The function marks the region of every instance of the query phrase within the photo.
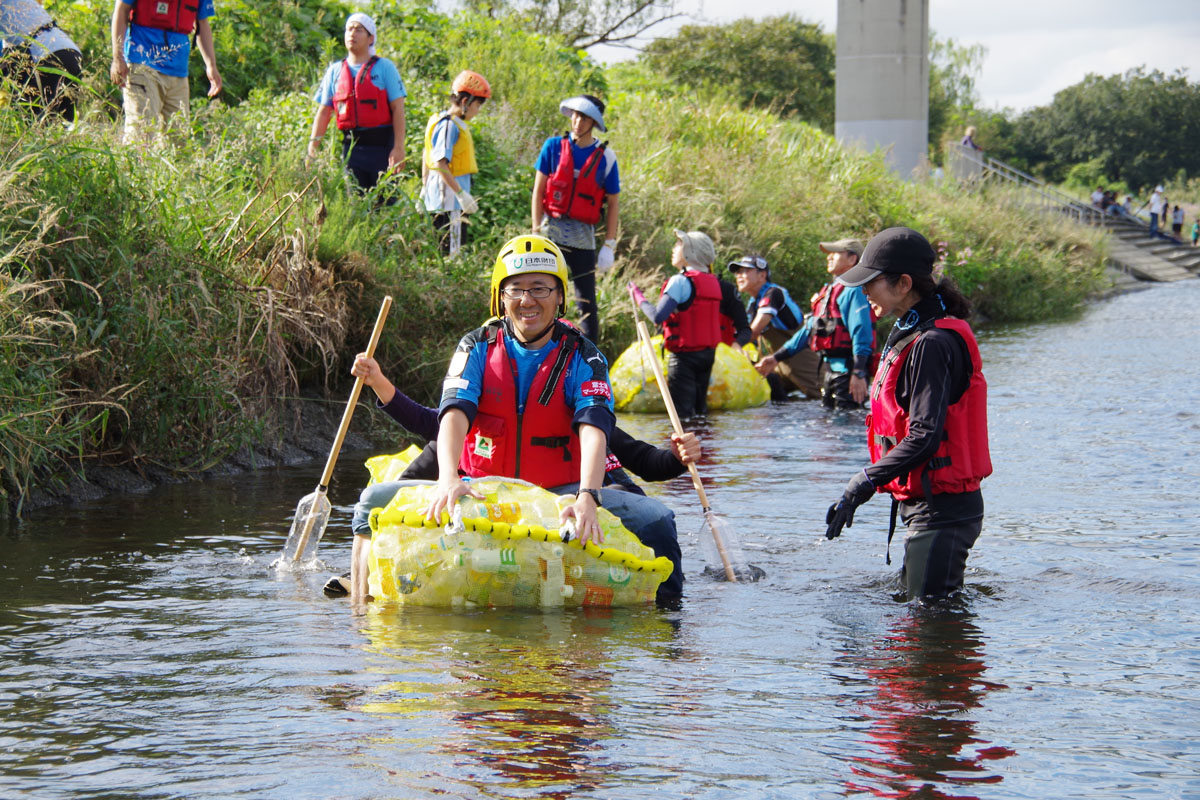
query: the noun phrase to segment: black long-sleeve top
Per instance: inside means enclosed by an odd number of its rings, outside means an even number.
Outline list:
[[[959,400],[968,388],[973,369],[967,345],[956,332],[933,327],[917,339],[903,364],[896,386],[896,401],[909,415],[909,433],[880,460],[865,468],[864,472],[875,486],[881,486],[923,465],[933,457],[941,443],[949,406]],[[978,491],[959,494],[939,494],[926,498],[901,503],[901,516],[906,525],[917,528],[929,528],[980,518],[983,513],[982,494]],[[894,329],[888,339],[888,347],[909,330]],[[927,299],[917,306],[918,311],[930,312]]]

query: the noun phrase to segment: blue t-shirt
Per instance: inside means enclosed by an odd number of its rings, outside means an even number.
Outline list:
[[[28,44],[30,57],[35,61],[39,61],[49,54],[61,50],[71,50],[78,51],[79,47],[55,24],[49,13],[35,0],[4,0],[0,5],[0,35],[4,49]],[[50,29],[44,30],[35,37],[29,36],[35,31],[41,29],[48,24],[53,25]]]
[[[556,219],[547,215],[545,219],[546,234],[559,245],[580,249],[595,250],[595,230],[593,225],[569,218]],[[620,194],[620,184],[617,157],[611,147],[606,147],[603,158],[596,171],[596,181],[602,186],[607,194]],[[556,170],[561,159],[561,136],[548,137],[535,164],[536,171],[549,176]],[[598,140],[588,147],[579,147],[572,139],[571,148],[575,175],[600,144]]]
[[[596,178],[607,194],[618,194],[620,190],[619,170],[616,156],[611,147],[607,147],[601,164],[597,166]],[[561,136],[556,136],[546,139],[535,165],[537,171],[549,176],[557,169],[561,156]],[[580,147],[572,139],[571,148],[576,176],[579,170],[600,144],[598,140],[588,147]]]
[[[123,53],[127,63],[148,66],[163,74],[186,78],[188,74],[188,61],[190,54],[190,38],[187,34],[147,27],[131,21],[124,44]],[[215,14],[214,0],[200,0],[197,21],[212,18]],[[119,0],[125,5],[131,7],[135,4],[134,0]]]
[[[389,104],[397,99],[406,97],[406,90],[395,66],[389,59],[379,57],[372,68],[369,78],[374,87],[386,90]],[[332,108],[334,95],[340,75],[343,59],[332,63],[327,69],[314,95],[314,100],[320,105]],[[352,78],[356,81],[359,72],[364,65],[348,64]]]

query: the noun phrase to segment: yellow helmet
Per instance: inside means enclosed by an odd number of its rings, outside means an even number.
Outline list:
[[[525,234],[515,237],[502,246],[495,262],[491,280],[491,314],[498,317],[503,315],[500,299],[500,285],[507,277],[532,273],[550,274],[559,280],[561,294],[559,317],[566,314],[566,291],[568,272],[565,260],[558,246],[545,236]]]

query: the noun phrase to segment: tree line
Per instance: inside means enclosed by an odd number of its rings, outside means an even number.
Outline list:
[[[1200,131],[1200,84],[1189,81],[1183,72],[1169,75],[1140,68],[1112,76],[1089,75],[1083,81],[1059,92],[1050,104],[1021,112],[983,109],[975,86],[987,51],[980,45],[966,45],[930,34],[929,136],[931,161],[939,164],[947,144],[957,143],[967,125],[977,126],[976,140],[990,155],[1057,184],[1077,175],[1082,183],[1120,184],[1134,192],[1164,181],[1200,177],[1200,149],[1194,146]],[[742,19],[724,25],[686,25],[674,36],[657,39],[647,46],[639,59],[673,82],[692,89],[730,95],[746,106],[767,107],[832,132],[836,42],[833,35],[791,13],[761,20]]]

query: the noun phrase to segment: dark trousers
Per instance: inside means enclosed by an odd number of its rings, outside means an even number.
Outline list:
[[[385,127],[352,131],[343,131],[342,155],[346,173],[355,180],[357,193],[362,194],[376,187],[381,176],[388,168],[388,160],[393,147],[394,135],[391,125]],[[379,200],[380,205],[393,205],[397,198],[393,197],[386,197]]]
[[[439,235],[439,246],[442,254],[449,254],[451,241],[451,211],[441,211],[432,213],[433,228]],[[464,246],[468,243],[470,228],[467,215],[461,215],[460,246]]]
[[[599,331],[598,310],[596,300],[596,287],[595,268],[597,252],[593,250],[566,247],[559,245],[571,273],[575,300],[580,316],[580,329],[586,338],[594,343],[598,343]]]
[[[75,120],[75,100],[78,85],[76,81],[81,75],[81,52],[74,50],[59,50],[49,54],[36,63],[31,61],[27,47],[7,48],[0,64],[0,73],[12,80],[20,92],[17,103],[26,104],[35,109],[39,119],[50,113],[58,114],[69,123]]]
[[[851,374],[834,372],[823,362],[821,366],[821,399],[824,406],[828,408],[838,408],[842,409],[861,408],[862,404],[855,401],[849,390]]]
[[[981,532],[982,519],[953,526],[923,530],[909,530],[905,539],[905,554],[901,577],[907,588],[909,599],[942,597],[962,589],[967,555]]]
[[[672,352],[668,354],[667,373],[668,388],[680,418],[707,414],[707,393],[715,357],[715,349],[693,352]]]

